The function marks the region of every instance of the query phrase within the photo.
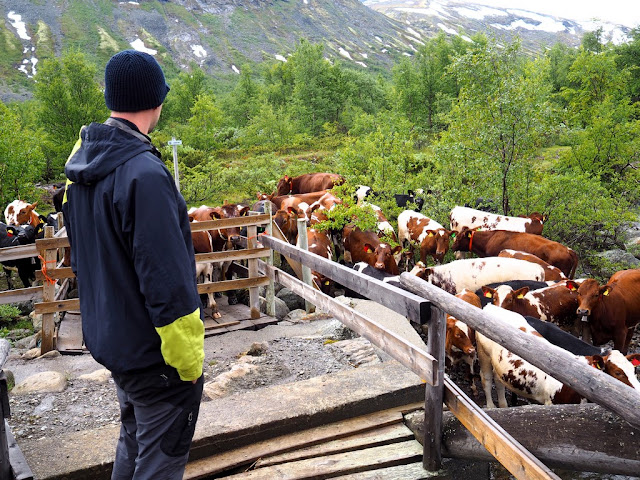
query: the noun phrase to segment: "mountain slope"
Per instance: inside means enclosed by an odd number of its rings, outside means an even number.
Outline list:
[[[24,80],[37,72],[37,62],[71,47],[79,48],[100,66],[115,52],[127,48],[149,49],[167,69],[170,76],[194,61],[211,74],[219,76],[237,73],[244,63],[284,60],[295,48],[301,38],[325,45],[325,54],[330,60],[341,59],[345,64],[364,69],[387,72],[399,56],[410,53],[418,44],[399,23],[363,5],[357,0],[188,0],[123,2],[109,0],[0,0],[0,9],[6,21],[0,23],[0,79],[10,86],[21,85],[28,88],[30,83]]]
[[[403,23],[427,37],[432,37],[442,32],[452,35],[462,34],[468,36],[481,32],[511,41],[517,36],[521,37],[523,47],[532,53],[537,53],[558,42],[577,47],[585,33],[602,27],[604,35],[604,40],[619,43],[625,41],[630,29],[624,26],[611,24],[604,22],[581,22],[533,12],[520,9],[489,7],[469,1],[459,0],[362,0],[365,5]]]

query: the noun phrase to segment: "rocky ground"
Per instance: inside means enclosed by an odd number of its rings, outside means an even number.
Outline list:
[[[353,338],[353,333],[343,327],[339,322],[324,315],[310,315],[295,323],[287,321],[256,331],[240,331],[205,338],[205,392],[203,401],[243,391],[302,380],[321,375],[381,361],[373,346],[363,338]],[[29,360],[28,342],[22,342],[12,349],[3,370],[12,372],[17,385],[40,372],[59,372],[60,392],[20,392],[18,387],[10,393],[11,416],[9,423],[16,439],[55,435],[119,423],[119,409],[113,381],[109,375],[101,375],[103,368],[88,355],[61,355],[56,352]]]

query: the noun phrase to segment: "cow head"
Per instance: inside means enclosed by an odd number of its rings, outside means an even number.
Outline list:
[[[293,179],[286,175],[280,179],[277,185],[276,191],[276,195],[287,195],[292,191],[293,187]]]
[[[297,223],[298,215],[296,209],[290,207],[285,210],[277,210],[273,218],[274,222],[276,223],[289,243],[295,244],[298,232]]]
[[[608,355],[604,356],[597,355],[585,357],[590,365],[601,370],[627,385],[639,391],[640,391],[640,383],[635,374],[635,366],[640,365],[640,354],[633,354],[625,356],[617,350],[612,350]]]
[[[34,210],[38,203],[37,201],[32,204],[30,204],[21,200],[15,200],[6,207],[4,214],[7,225],[23,225],[28,223],[35,227],[40,223],[39,216]]]
[[[446,254],[449,249],[451,233],[454,233],[450,230],[442,229],[437,229],[435,230],[428,230],[426,235],[421,244],[421,260],[426,260],[423,258],[426,254],[430,254],[438,264],[442,263]]]
[[[445,348],[446,352],[450,354],[453,347],[454,347],[466,354],[471,356],[475,355],[476,351],[467,333],[464,328],[456,318],[450,315],[447,315],[447,322],[446,333]]]
[[[460,232],[456,234],[452,247],[451,247],[453,251],[470,251],[472,244],[472,240],[476,229],[469,229],[465,227]]]
[[[585,279],[578,287],[578,304],[577,315],[582,317],[591,315],[591,313],[606,296],[612,291],[614,284],[608,284],[601,287],[595,279]],[[572,281],[567,282],[567,287],[571,289],[575,288],[578,285]]]

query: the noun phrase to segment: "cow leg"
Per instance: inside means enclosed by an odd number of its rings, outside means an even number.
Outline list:
[[[5,275],[7,282],[7,286],[9,290],[13,290],[14,289],[14,285],[12,277],[12,270],[3,266],[3,271]]]
[[[480,369],[480,377],[486,399],[486,408],[495,408],[492,398],[493,372],[493,368],[491,359],[489,353],[485,351],[481,342],[478,342],[477,350]]]
[[[506,401],[505,390],[505,385],[501,382],[497,376],[497,374],[494,374],[498,404],[499,408],[505,408],[508,406]]]

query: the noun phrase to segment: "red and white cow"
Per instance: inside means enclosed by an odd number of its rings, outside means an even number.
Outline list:
[[[519,258],[518,259],[529,261],[541,265],[545,271],[545,281],[558,281],[568,279],[559,268],[549,264],[535,255],[525,252],[510,249],[506,249],[501,251],[498,255],[500,257]]]
[[[543,216],[536,212],[527,217],[518,217],[499,215],[466,207],[455,206],[450,213],[450,229],[460,233],[465,228],[471,229],[475,228],[479,228],[483,230],[504,230],[516,232],[522,232],[540,235],[543,229]]]
[[[573,278],[578,262],[578,256],[573,250],[559,243],[534,234],[500,230],[494,231],[481,231],[464,228],[457,236],[452,246],[453,251],[472,252],[481,257],[497,256],[502,250],[509,249],[523,251],[534,255],[548,263],[559,268],[568,278]]]
[[[485,285],[513,280],[529,280],[544,281],[544,271],[542,267],[527,261],[510,258],[493,257],[485,258],[461,259],[442,265],[427,268],[420,262],[415,266],[411,273],[437,286],[454,295],[460,293],[465,289],[476,291]]]
[[[334,185],[340,185],[344,182],[344,178],[340,175],[332,173],[309,173],[294,177],[290,177],[286,175],[278,181],[275,195],[300,194],[314,192],[331,189]]]
[[[446,229],[440,224],[434,220],[429,218],[422,214],[411,210],[404,210],[398,217],[398,237],[399,241],[403,246],[406,241],[410,246],[411,258],[413,258],[413,244],[416,243],[420,246],[420,261],[426,265],[426,256],[430,255],[436,263],[441,264],[445,255],[449,249],[449,243],[451,231]]]
[[[389,244],[381,241],[375,232],[368,231],[364,231],[359,228],[352,225],[346,225],[343,230],[344,260],[349,263],[365,262],[377,269],[382,270],[393,275],[398,275],[399,271],[393,255],[401,252],[401,247],[397,246],[392,249]]]
[[[327,233],[311,228],[307,228],[308,251],[325,258],[329,260],[333,260],[333,247],[331,239]],[[333,285],[333,281],[328,277],[316,271],[312,271],[312,276],[316,284],[324,294],[329,294]]]
[[[298,225],[297,227],[298,214],[297,210],[290,206],[287,210],[282,210],[284,209],[277,210],[273,216],[273,220],[279,228],[289,243],[295,244],[298,234]]]
[[[447,363],[450,368],[461,362],[466,363],[469,367],[469,378],[473,394],[477,395],[476,385],[473,381],[474,369],[474,363],[476,358],[475,337],[475,331],[466,324],[448,313],[446,319],[446,327],[445,348]],[[460,293],[455,296],[478,308],[482,308],[480,300],[476,294],[469,290],[465,289]]]
[[[41,216],[34,210],[38,203],[37,201],[32,204],[30,204],[22,200],[14,200],[6,206],[4,213],[6,224],[16,226],[29,224],[35,228],[41,221]]]
[[[476,332],[477,349],[480,368],[480,374],[488,408],[495,408],[491,393],[492,384],[495,378],[498,403],[499,407],[506,407],[505,387],[521,396],[538,403],[547,405],[554,404],[580,403],[583,397],[577,392],[478,332]],[[614,349],[607,355],[596,354],[587,356],[575,356],[579,361],[596,367],[640,392],[640,383],[636,377],[633,362],[640,360],[640,354],[626,356]],[[547,341],[518,314],[490,304],[485,307],[485,311],[492,314],[528,334],[537,336],[543,341]]]
[[[487,298],[491,298],[494,305],[516,312],[524,316],[530,316],[553,323],[569,331],[575,328],[576,312],[578,305],[578,290],[574,281],[567,286],[567,282],[560,282],[553,285],[532,291],[527,287],[514,290],[509,286],[503,285],[493,289],[487,286],[482,287],[483,295]]]
[[[211,234],[207,230],[192,232],[192,241],[195,253],[197,254],[213,252]],[[210,262],[198,262],[196,259],[196,278],[203,277],[203,283],[213,283],[214,265]],[[212,316],[214,319],[221,318],[221,315],[218,309],[216,301],[213,293],[207,293],[208,305],[212,311]],[[194,224],[198,223],[191,214],[189,217],[190,222]]]
[[[612,275],[606,285],[600,286],[596,280],[586,279],[579,285],[569,280],[568,284],[577,288],[579,305],[576,312],[579,317],[587,316],[594,345],[601,345],[611,340],[614,342],[614,348],[626,353],[636,325],[640,322],[640,270],[636,269],[618,271]]]

